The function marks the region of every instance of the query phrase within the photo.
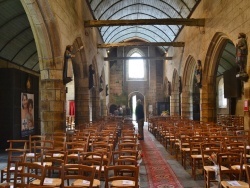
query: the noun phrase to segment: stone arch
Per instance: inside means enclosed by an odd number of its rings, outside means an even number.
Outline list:
[[[40,113],[41,125],[40,129],[42,134],[65,129],[65,124],[64,105],[66,96],[65,87],[62,81],[62,74],[63,60],[60,37],[57,23],[55,17],[48,1],[21,1],[26,13],[29,20],[34,37],[36,45],[38,55],[41,79],[40,88],[40,108],[39,106]]]
[[[194,58],[192,56],[188,56],[187,60],[186,61],[183,73],[182,86],[182,97],[181,95],[182,105],[181,109],[182,113],[182,117],[190,119],[192,117],[193,111],[193,100],[192,96],[193,88],[194,87],[193,84],[194,74],[196,66],[196,62]]]
[[[126,56],[129,57],[134,53],[136,53],[136,52],[140,54],[142,57],[146,55],[145,54],[141,49],[137,48],[133,48],[130,50],[129,51]]]
[[[173,115],[180,115],[179,107],[180,103],[180,98],[179,93],[180,95],[179,89],[180,85],[179,81],[179,77],[178,73],[176,69],[175,68],[173,72],[172,83],[171,91],[170,104],[170,114]]]
[[[219,58],[221,52],[221,48],[223,48],[225,44],[228,40],[229,38],[224,33],[218,32],[217,32],[212,39],[209,46],[206,56],[203,71],[202,89],[201,91],[202,101],[201,106],[202,110],[201,113],[201,117],[202,121],[207,122],[212,121],[210,122],[215,122],[216,120],[216,94],[215,96],[216,90],[216,78],[216,73],[218,66],[218,56]]]

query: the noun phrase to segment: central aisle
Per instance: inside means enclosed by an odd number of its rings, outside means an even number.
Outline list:
[[[164,188],[162,187],[173,188],[204,188],[204,180],[198,180],[194,181],[190,175],[181,165],[178,161],[176,161],[174,157],[169,154],[166,150],[154,137],[149,131],[148,133],[148,127],[145,121],[144,132],[144,141],[140,141],[141,146],[143,155],[143,161],[140,168],[140,187],[157,188]],[[137,124],[135,124],[135,125],[137,129]]]

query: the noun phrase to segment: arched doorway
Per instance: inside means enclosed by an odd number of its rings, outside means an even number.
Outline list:
[[[128,106],[131,112],[131,114],[132,120],[136,120],[135,114],[136,102],[139,98],[140,99],[144,107],[144,114],[146,114],[145,111],[145,99],[144,95],[137,91],[133,92],[128,95]]]

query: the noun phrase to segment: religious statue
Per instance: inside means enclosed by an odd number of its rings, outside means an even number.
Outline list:
[[[100,92],[104,91],[103,90],[103,79],[101,74],[100,79],[99,93]]]
[[[242,33],[239,33],[236,45],[236,62],[239,67],[239,71],[236,77],[238,77],[245,81],[248,79],[248,75],[246,71],[247,58],[248,52],[248,47],[246,38],[246,34]]]
[[[94,87],[94,76],[93,75],[95,74],[95,70],[94,70],[92,65],[93,64],[89,65],[89,89],[90,89]]]
[[[106,96],[110,95],[109,94],[108,91],[109,89],[107,84],[106,87]]]
[[[67,45],[66,48],[64,55],[64,59],[63,76],[63,82],[65,85],[70,82],[72,81],[73,73],[72,57],[73,58],[74,58],[76,53],[80,51],[82,48],[83,50],[83,46],[81,46],[75,53],[71,52],[73,51],[73,46],[71,45]]]
[[[201,85],[202,81],[202,68],[201,61],[199,60],[197,60],[197,68],[196,66],[195,76],[197,81],[196,86],[200,88],[202,87],[202,83]]]

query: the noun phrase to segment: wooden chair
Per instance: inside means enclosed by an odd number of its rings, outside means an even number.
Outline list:
[[[42,184],[44,186],[55,187],[61,187],[62,181],[61,176],[60,178],[56,178],[52,177],[54,178],[49,177],[48,173],[49,174],[50,174],[51,166],[46,166],[48,165],[44,166],[44,172],[42,178],[42,180],[38,179],[36,179],[30,183],[30,184],[34,186],[39,186],[39,188]],[[62,168],[59,169],[62,170]]]
[[[9,148],[5,151],[8,152],[8,157],[7,166],[1,170],[1,182],[5,181],[9,182],[10,180],[8,175],[13,174],[14,174],[14,171],[13,171],[15,167],[15,161],[26,160],[22,157],[26,157],[26,153],[28,152],[28,140],[7,140],[7,141],[9,144]],[[10,173],[10,174],[7,173],[11,172]]]
[[[55,149],[54,148],[54,142],[50,140],[35,140],[34,142],[33,140],[32,150],[34,155],[33,156],[32,158],[29,152],[30,163],[31,162],[38,164],[50,166],[53,164],[50,162],[43,161],[44,156],[43,155],[46,151],[51,150]]]
[[[190,156],[190,136],[185,136],[181,137],[179,144],[179,148],[181,155],[181,159],[182,165],[184,168],[185,169],[186,169],[186,165],[187,157]],[[176,158],[178,161],[178,154],[176,151]]]
[[[33,180],[39,180],[40,184],[38,185],[42,185],[44,172],[44,166],[42,165],[37,164],[28,162],[16,162],[15,172],[14,179],[14,187],[22,187],[26,188]],[[22,170],[17,170],[20,169]]]
[[[190,160],[192,168],[192,175],[194,179],[195,181],[196,179],[196,170],[202,168],[202,157],[201,153],[200,146],[203,142],[203,137],[197,136],[193,136],[191,140],[189,146],[190,144]]]
[[[87,143],[83,142],[66,142],[66,149],[67,155],[65,159],[65,163],[68,164],[73,163],[71,164],[77,163],[79,158],[78,159],[78,154],[81,152],[87,152]]]
[[[62,182],[63,182],[61,187],[64,188],[85,187],[87,187],[92,188],[93,186],[94,179],[96,168],[90,166],[78,164],[65,164],[67,165],[63,165],[62,172]],[[64,183],[69,181],[73,183],[70,185],[64,185],[66,184]]]
[[[124,165],[118,165],[114,166],[106,166],[104,167],[105,175],[105,188],[112,187],[130,187],[139,188],[138,182],[139,172],[139,166],[135,167],[136,166]],[[131,173],[128,174],[123,172],[127,171],[132,172],[133,175],[131,177]]]
[[[219,174],[221,187],[227,188],[230,187],[234,187],[231,181],[233,180],[234,184],[236,181],[238,185],[239,184],[240,187],[249,186],[249,184],[243,181],[240,181],[242,173],[243,163],[243,158],[242,153],[236,153],[227,152],[223,153],[219,153],[218,152],[217,157],[219,168]],[[230,168],[235,165],[237,165],[241,168],[237,169]],[[222,166],[227,168],[225,168],[223,169]]]
[[[213,182],[218,182],[218,180],[215,173],[216,167],[214,163],[210,160],[209,161],[209,157],[210,157],[213,155],[217,156],[217,153],[221,152],[222,148],[221,144],[219,143],[203,143],[199,146],[201,147],[201,151],[203,168],[204,177],[205,185],[206,188],[210,188],[210,183]],[[217,161],[214,162],[217,163]],[[223,166],[222,168],[224,168]]]
[[[5,182],[12,182],[10,181],[14,180],[14,175],[16,166],[16,162],[24,162],[26,159],[26,155],[27,149],[6,149],[6,153],[7,151],[8,153],[7,167],[3,168],[1,171],[1,182],[7,181]],[[19,172],[22,169],[18,169]]]
[[[100,187],[100,182],[102,170],[104,171],[103,162],[103,155],[102,153],[94,152],[82,152],[84,153],[80,153],[79,156],[80,159],[79,164],[81,164],[89,166],[94,166],[96,168],[95,177],[93,184],[93,187]]]

